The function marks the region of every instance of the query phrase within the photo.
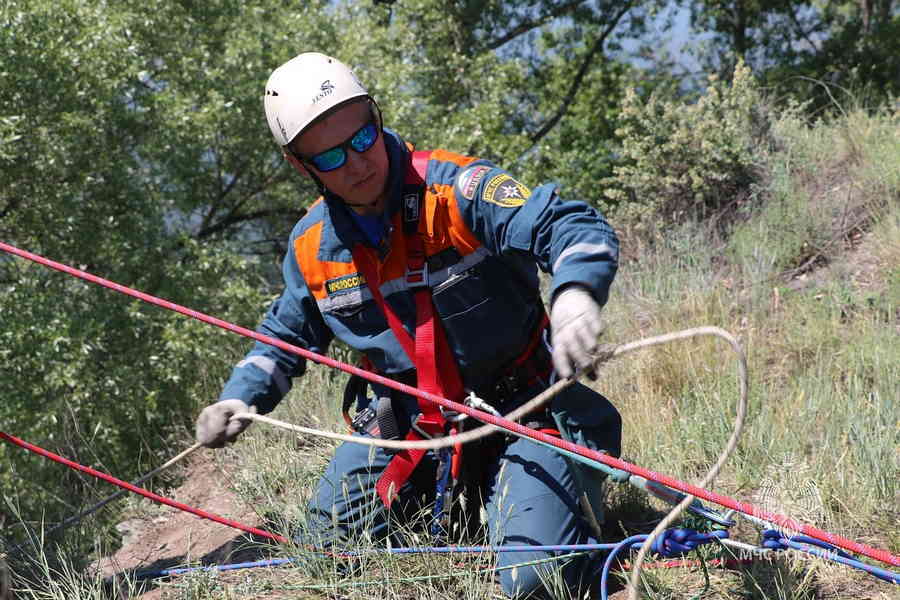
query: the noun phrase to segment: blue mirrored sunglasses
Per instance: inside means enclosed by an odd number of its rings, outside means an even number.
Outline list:
[[[303,157],[304,160],[310,163],[320,172],[328,172],[342,167],[347,162],[347,147],[351,148],[358,153],[364,153],[373,146],[379,136],[379,128],[374,121],[371,121],[358,130],[349,138],[339,145],[309,157]]]

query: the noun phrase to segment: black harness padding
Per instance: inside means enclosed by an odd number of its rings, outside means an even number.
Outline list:
[[[368,386],[368,381],[359,375],[351,375],[345,385],[343,395],[342,409],[344,413],[348,413],[351,407],[355,404],[358,411],[363,406]]]
[[[396,416],[393,405],[393,400],[388,396],[378,398],[375,411],[381,438],[387,440],[394,440],[401,439],[401,429]]]

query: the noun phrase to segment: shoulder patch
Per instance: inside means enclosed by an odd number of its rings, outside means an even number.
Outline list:
[[[457,180],[457,187],[461,195],[469,200],[473,199],[475,192],[479,184],[487,172],[492,168],[484,165],[469,167],[460,174]]]
[[[482,195],[482,199],[487,202],[493,203],[506,208],[518,207],[524,204],[531,194],[531,190],[527,187],[516,180],[506,173],[502,173],[495,176],[488,181],[485,187]]]

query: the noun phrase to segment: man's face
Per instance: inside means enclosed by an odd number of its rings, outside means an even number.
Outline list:
[[[350,147],[345,148],[347,155],[346,163],[337,169],[325,172],[320,171],[307,161],[301,166],[295,157],[288,155],[290,162],[304,175],[303,166],[316,175],[329,190],[340,197],[357,213],[373,215],[382,213],[385,207],[385,190],[388,174],[388,160],[383,136],[381,132],[371,148],[359,154]],[[302,133],[291,145],[292,150],[300,156],[309,157],[343,144],[374,118],[368,102],[361,101],[350,104],[321,120]]]

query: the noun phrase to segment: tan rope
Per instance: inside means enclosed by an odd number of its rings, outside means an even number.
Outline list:
[[[230,419],[237,420],[244,419],[261,422],[292,431],[320,436],[331,439],[391,449],[438,449],[477,440],[503,428],[488,424],[469,431],[454,435],[415,441],[387,440],[375,438],[356,436],[314,429],[288,423],[254,413],[244,412],[233,415]],[[504,417],[508,420],[515,421],[544,403],[565,388],[572,384],[575,380],[561,380],[548,388],[543,392]]]
[[[414,441],[388,440],[350,435],[304,427],[250,412],[241,412],[232,416],[231,420],[246,420],[262,422],[280,428],[300,433],[315,435],[336,440],[397,450],[410,449],[438,449],[458,444],[468,443],[484,437],[503,428],[488,424],[459,434],[431,439]],[[648,338],[619,346],[604,345],[594,361],[595,368],[615,357],[641,349],[699,335],[721,335],[732,341],[730,334],[716,327],[700,327]],[[503,417],[508,420],[515,421],[535,410],[575,382],[580,375],[576,374],[575,378],[560,380],[524,404]],[[739,356],[743,360],[743,353],[739,351]],[[741,371],[746,373],[746,364]]]
[[[596,368],[611,359],[634,351],[693,337],[707,335],[721,337],[727,341],[738,357],[740,393],[734,428],[729,440],[715,463],[696,486],[705,488],[717,475],[728,458],[735,449],[743,428],[747,410],[749,385],[746,357],[736,338],[726,331],[718,327],[704,326],[656,336],[617,346],[604,345],[592,364]],[[324,431],[298,426],[253,413],[244,412],[234,415],[232,419],[244,419],[263,422],[283,429],[366,445],[395,449],[435,449],[473,441],[502,429],[493,425],[486,425],[460,434],[432,439],[416,441],[383,440]],[[688,494],[678,505],[673,508],[651,533],[642,546],[635,560],[629,584],[629,600],[637,600],[640,571],[647,551],[655,539],[696,497]],[[514,421],[536,409],[576,381],[581,374],[577,373],[573,378],[559,381],[503,418]]]
[[[662,343],[697,335],[714,335],[724,338],[730,345],[739,358],[740,393],[733,432],[724,449],[720,454],[716,462],[698,483],[697,487],[705,488],[712,482],[736,447],[744,425],[747,411],[749,386],[746,357],[737,340],[730,333],[715,327],[703,327],[659,337],[666,338]],[[635,560],[628,587],[628,600],[637,600],[640,571],[647,552],[658,535],[668,527],[695,498],[693,495],[688,494],[679,504],[672,508],[663,520],[655,527],[641,547]],[[640,342],[635,342],[634,347],[642,347]]]

